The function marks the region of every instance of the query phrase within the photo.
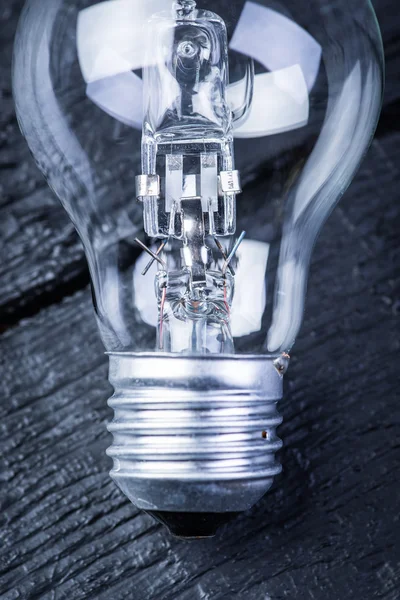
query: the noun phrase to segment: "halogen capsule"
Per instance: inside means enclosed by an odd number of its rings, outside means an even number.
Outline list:
[[[157,14],[152,20],[153,35],[147,53],[146,66],[143,71],[145,112],[142,143],[142,175],[137,178],[137,196],[143,203],[145,231],[149,237],[169,240],[163,249],[166,263],[161,285],[156,286],[159,310],[159,349],[173,351],[230,353],[234,351],[229,319],[234,286],[232,273],[226,274],[226,252],[217,238],[234,234],[236,226],[236,194],[241,192],[239,174],[234,169],[232,114],[227,101],[228,71],[228,44],[225,22],[215,13],[195,9],[196,2],[175,3],[174,13]],[[213,250],[206,239],[212,237]]]

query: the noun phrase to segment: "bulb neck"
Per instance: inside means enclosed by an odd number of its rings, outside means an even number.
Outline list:
[[[282,420],[275,407],[282,395],[282,377],[278,372],[272,357],[242,356],[195,357],[178,355],[115,353],[110,356],[110,381],[116,391],[108,403],[115,411],[114,421],[108,427],[115,439],[108,453],[115,463],[110,475],[120,488],[137,507],[150,513],[168,526],[172,532],[184,537],[213,535],[215,529],[232,515],[249,509],[264,495],[282,468],[274,456],[282,444],[275,431]]]

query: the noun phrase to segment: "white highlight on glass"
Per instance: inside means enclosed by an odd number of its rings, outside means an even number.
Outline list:
[[[335,168],[341,161],[355,136],[362,138],[365,132],[357,130],[360,116],[359,114],[361,102],[362,86],[361,68],[358,61],[347,78],[340,93],[333,101],[329,100],[325,121],[320,135],[308,162],[301,175],[296,191],[292,218],[295,223],[301,215],[316,197],[323,186],[329,185],[330,176],[334,185],[329,186],[329,193],[333,188],[336,192],[336,179],[332,174]],[[349,171],[355,169],[359,157],[353,155],[348,157],[344,163]],[[327,189],[321,200],[326,203]],[[366,142],[360,138],[360,146]],[[347,181],[347,172],[345,177]]]
[[[143,251],[136,261],[133,273],[133,287],[134,299],[132,304],[135,305],[143,322],[153,327],[157,327],[158,321],[158,308],[156,299],[154,293],[154,281],[158,268],[155,260],[145,276],[141,275],[149,261],[149,257],[147,253]],[[150,249],[155,252],[157,251],[157,246],[155,245]]]
[[[166,155],[166,171],[165,194],[166,212],[171,212],[174,203],[180,204],[180,201],[182,197],[183,187],[183,155]]]
[[[236,138],[248,138],[261,137],[292,130],[306,125],[309,118],[309,99],[307,86],[300,65],[295,65],[282,70],[261,74],[255,76],[253,101],[248,116],[234,132]],[[236,88],[234,84],[228,87],[228,100],[234,104],[234,97]]]
[[[143,84],[141,79],[130,70],[129,72],[119,73],[115,75],[89,83],[87,86],[86,93],[89,99],[101,109],[112,117],[133,128],[141,130],[143,121]]]
[[[156,13],[171,8],[171,0],[107,0],[84,9],[78,14],[77,33],[77,45],[79,62],[84,79],[88,83],[120,73],[139,69],[147,64],[146,49],[146,41],[149,35],[148,20]]]
[[[216,153],[206,153],[201,155],[201,192],[203,211],[206,212],[209,210],[216,212],[218,211],[218,158]]]
[[[253,103],[246,119],[240,121],[234,133],[237,138],[250,138],[267,136],[301,127],[309,121],[309,90],[313,87],[318,73],[321,57],[321,47],[304,29],[283,15],[254,2],[246,2],[230,45],[231,49],[257,60],[271,72],[255,75]],[[112,117],[135,129],[141,129],[143,118],[143,82],[133,71],[153,63],[157,58],[146,53],[146,41],[149,34],[148,21],[155,13],[172,8],[170,0],[108,0],[82,10],[78,15],[77,38],[78,55],[83,77],[88,84],[87,95],[95,104]],[[243,93],[240,82],[228,86],[228,100],[232,106],[236,106]],[[171,84],[171,94],[175,92]]]
[[[231,314],[231,325],[233,337],[241,337],[261,330],[262,318],[266,304],[266,291],[265,276],[270,247],[268,243],[244,239],[237,251],[238,264],[236,269],[235,284],[235,293],[233,299]]]
[[[318,74],[322,52],[321,47],[312,36],[296,23],[288,18],[271,9],[254,2],[248,1],[245,5],[230,44],[230,48],[256,60],[271,72],[299,64],[304,75],[308,90],[311,90],[315,83]]]
[[[365,127],[365,123],[372,122],[379,111],[380,95],[376,93],[379,74],[377,68],[370,67],[364,86],[361,73],[361,66],[358,61],[349,73],[339,95],[330,99],[324,124],[316,145],[294,191],[294,205],[291,219],[286,223],[283,234],[278,272],[278,284],[279,290],[272,323],[268,335],[267,351],[272,352],[281,347],[290,347],[293,343],[302,319],[308,268],[307,261],[300,263],[294,258],[298,249],[293,242],[296,231],[298,239],[315,239],[327,215],[326,206],[333,207],[335,199],[339,199],[338,190],[343,193],[357,168],[369,141],[370,129]],[[349,154],[350,147],[356,150]],[[364,93],[364,102],[360,100]]]
[[[296,334],[300,327],[304,309],[304,303],[307,269],[302,264],[298,263],[294,259],[287,261],[279,267],[278,273],[279,281],[279,291],[276,300],[276,304],[273,315],[273,320],[267,336],[268,351],[273,352],[280,347],[281,343],[286,343],[289,348],[292,346]]]

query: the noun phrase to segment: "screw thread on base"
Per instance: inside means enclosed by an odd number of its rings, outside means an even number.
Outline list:
[[[282,470],[275,457],[282,444],[276,433],[276,428],[282,421],[275,407],[282,394],[282,379],[270,357],[181,357],[176,355],[119,353],[110,355],[110,380],[116,391],[109,402],[116,414],[108,429],[114,435],[114,442],[108,452],[115,462],[110,475],[136,506],[151,513],[164,522],[166,513],[182,528],[181,513],[192,513],[191,522],[195,523],[194,514],[204,516],[195,522],[211,527],[210,515],[239,512],[248,509],[263,496],[272,484],[273,477]]]

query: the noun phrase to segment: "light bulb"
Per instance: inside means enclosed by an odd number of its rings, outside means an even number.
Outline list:
[[[110,475],[135,504],[167,525],[177,536],[209,536],[235,513],[249,509],[264,495],[281,469],[275,455],[282,444],[275,431],[281,420],[275,406],[282,396],[282,379],[289,363],[289,354],[301,324],[311,251],[323,223],[349,184],[371,140],[381,108],[383,67],[380,34],[369,0],[284,0],[234,1],[111,0],[97,3],[89,0],[28,0],[20,21],[14,56],[14,92],[19,123],[36,161],[72,219],[84,245],[91,275],[97,321],[110,361],[110,380],[116,391],[109,402],[116,415],[109,427],[115,440],[108,452],[115,463]]]

